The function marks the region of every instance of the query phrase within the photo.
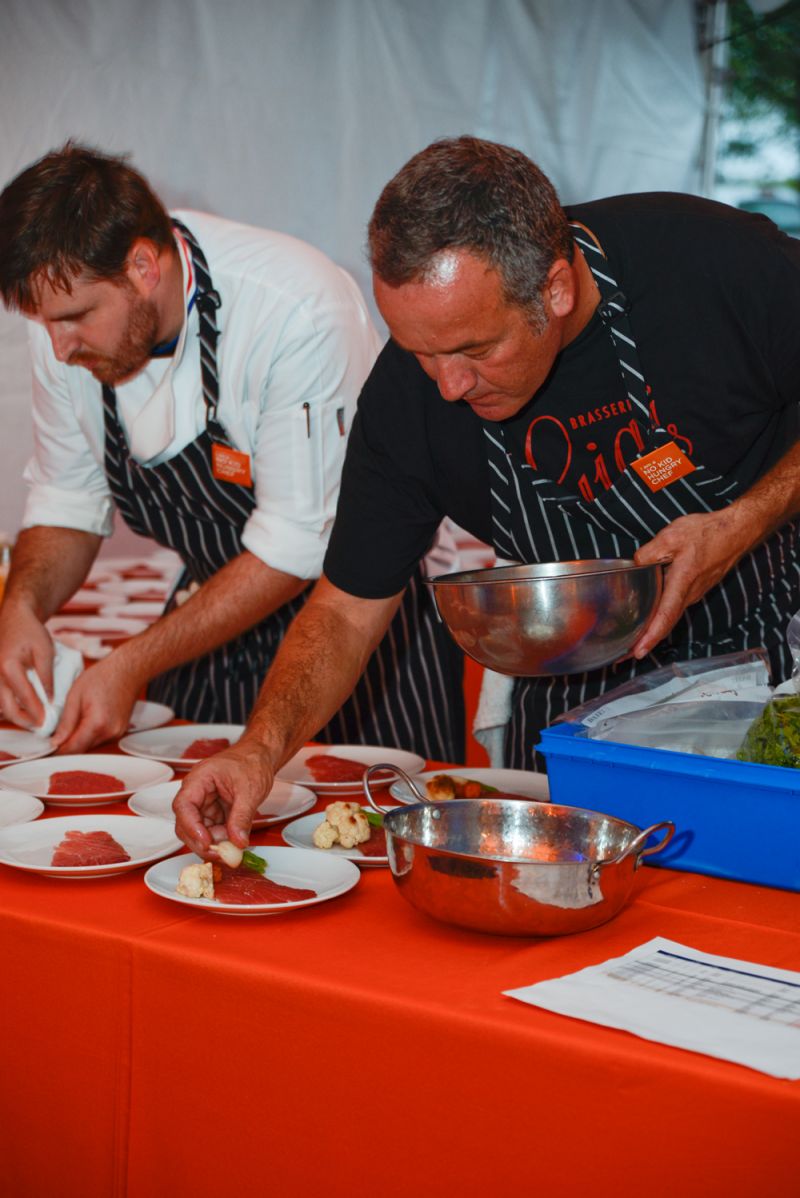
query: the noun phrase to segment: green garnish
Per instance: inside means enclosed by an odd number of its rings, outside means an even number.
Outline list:
[[[265,873],[267,863],[263,858],[249,850],[244,850],[242,858],[242,864],[260,874]]]
[[[383,827],[384,818],[382,813],[377,812],[363,808],[362,810],[370,824],[375,827]]]
[[[751,725],[736,755],[736,760],[772,765],[800,768],[800,697],[791,695],[773,698]]]

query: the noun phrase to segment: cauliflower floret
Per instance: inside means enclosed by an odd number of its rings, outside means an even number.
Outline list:
[[[339,801],[329,805],[326,809],[325,820],[315,830],[313,837],[316,846],[322,848],[329,848],[337,842],[344,848],[349,849],[367,841],[370,836],[370,826],[365,814],[358,803]]]
[[[312,839],[315,846],[322,849],[330,849],[338,840],[338,832],[336,828],[325,819],[314,830]]]
[[[178,894],[191,898],[203,898],[214,899],[213,863],[208,862],[188,865],[181,870],[176,889]]]

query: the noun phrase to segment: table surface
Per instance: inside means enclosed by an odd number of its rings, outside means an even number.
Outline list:
[[[387,869],[366,868],[354,890],[329,903],[268,917],[238,918],[202,912],[155,896],[144,886],[142,870],[102,880],[50,879],[0,865],[0,949],[4,963],[2,1084],[0,1088],[0,1191],[16,1198],[158,1198],[167,1194],[247,1192],[305,1196],[475,1194],[604,1197],[631,1194],[770,1198],[797,1190],[800,1084],[520,1004],[501,992],[617,957],[657,935],[717,954],[800,971],[800,894],[648,867],[637,871],[632,899],[612,922],[586,933],[553,939],[515,939],[471,933],[432,921],[403,902]],[[281,844],[280,825],[254,833],[255,844]],[[125,803],[96,809],[106,814],[128,813]],[[51,808],[46,815],[78,814],[79,808]]]

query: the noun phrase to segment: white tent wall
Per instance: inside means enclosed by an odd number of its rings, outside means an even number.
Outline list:
[[[362,249],[369,212],[383,184],[409,156],[437,137],[468,132],[523,148],[549,173],[565,202],[636,190],[698,190],[704,109],[703,74],[697,48],[694,0],[223,0],[0,0],[0,184],[69,136],[113,152],[129,152],[169,205],[187,205],[294,234],[316,244],[353,273],[369,296],[369,276]],[[0,443],[0,528],[16,532],[24,504],[21,470],[32,448],[25,321],[0,311],[0,393],[4,434]]]

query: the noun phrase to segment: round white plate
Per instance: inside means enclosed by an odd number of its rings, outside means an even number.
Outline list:
[[[170,585],[162,576],[154,578],[130,579],[117,578],[98,583],[96,589],[115,598],[121,596],[128,599],[152,602],[165,601],[169,595]]]
[[[91,878],[117,875],[148,864],[174,853],[182,844],[164,820],[138,819],[129,815],[89,815],[56,817],[0,830],[0,863],[52,877],[67,878]],[[53,853],[68,831],[106,831],[129,853],[130,860],[107,865],[56,867],[51,864]]]
[[[0,770],[0,788],[15,789],[33,795],[54,806],[91,806],[121,801],[133,792],[146,786],[169,780],[174,774],[168,765],[155,761],[143,761],[120,754],[88,754],[84,755],[65,755],[10,765]],[[124,790],[102,794],[48,795],[52,773],[70,770],[86,771],[112,775],[124,783]]]
[[[319,852],[310,852],[296,848],[251,846],[251,850],[267,861],[267,875],[277,883],[316,891],[315,897],[297,902],[261,904],[229,904],[207,899],[195,899],[177,894],[176,887],[181,870],[188,865],[198,863],[201,859],[193,854],[183,854],[152,866],[144,876],[145,883],[152,892],[162,897],[216,914],[239,915],[264,915],[277,914],[303,908],[335,898],[353,888],[360,879],[359,869],[351,862],[337,857],[325,857]]]
[[[291,846],[350,860],[363,867],[378,866],[388,866],[388,856],[368,856],[362,853],[358,847],[347,849],[338,844],[323,850],[313,843],[313,833],[325,817],[324,812],[315,812],[293,821],[282,830],[281,834],[286,843]]]
[[[0,759],[0,765],[10,765],[37,759],[47,756],[53,752],[53,748],[50,738],[43,737],[35,733],[14,728],[12,729],[0,729],[0,752],[11,754],[15,761]]]
[[[187,770],[204,758],[186,758],[181,756],[195,740],[227,738],[233,744],[239,739],[245,728],[241,725],[211,724],[185,724],[132,733],[119,740],[119,747],[123,752],[137,757],[153,759],[168,763],[176,769]]]
[[[355,745],[307,745],[296,754],[278,771],[277,777],[285,781],[297,783],[313,790],[319,795],[328,797],[363,796],[362,782],[319,782],[313,778],[305,763],[310,756],[328,754],[362,763],[366,766],[381,763],[400,766],[409,776],[417,773],[425,766],[424,758],[410,752],[386,747]],[[374,791],[387,787],[392,779],[384,781],[372,781],[371,786]]]
[[[179,778],[144,788],[133,793],[128,800],[128,807],[135,814],[142,817],[157,818],[173,821],[172,802],[183,784]]]
[[[140,700],[135,703],[131,714],[128,731],[132,733],[157,728],[169,723],[175,716],[175,712],[167,705],[149,701]]]
[[[276,780],[268,797],[259,807],[252,826],[258,828],[283,821],[309,810],[317,801],[314,793],[302,787]],[[156,817],[173,820],[172,803],[182,783],[177,780],[146,788],[133,794],[128,801],[129,808],[138,815]]]
[[[425,794],[425,783],[435,776],[448,774],[466,778],[494,788],[503,793],[544,802],[549,801],[549,784],[545,775],[527,771],[508,769],[475,768],[468,766],[446,769],[430,770],[411,777]],[[419,801],[403,781],[397,780],[390,785],[390,794],[400,802],[408,804]]]
[[[164,602],[140,601],[106,603],[105,600],[110,596],[104,596],[103,605],[98,612],[101,617],[118,618],[130,618],[140,620],[149,624],[164,613]]]
[[[92,635],[109,642],[122,640],[145,631],[149,625],[144,621],[119,617],[105,617],[98,615],[75,615],[61,614],[51,618],[46,626],[54,637],[71,632],[83,635]]]
[[[29,822],[38,818],[45,809],[45,805],[40,799],[20,791],[10,790],[0,790],[0,828]]]
[[[91,613],[96,613],[101,606],[105,604],[107,597],[97,589],[84,588],[75,592],[70,599],[65,602],[56,614],[59,616],[68,614]]]

